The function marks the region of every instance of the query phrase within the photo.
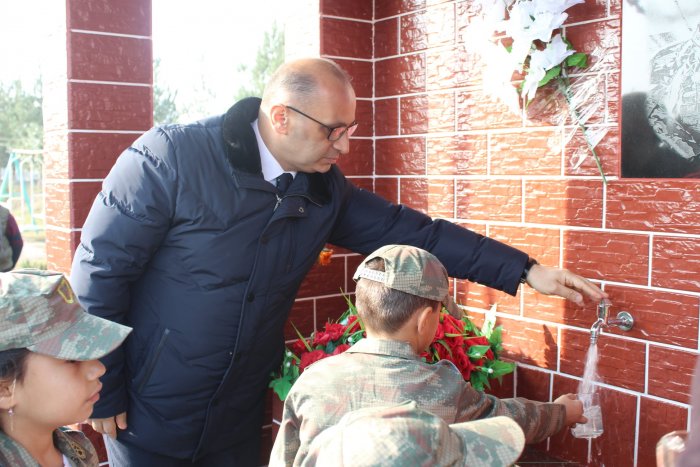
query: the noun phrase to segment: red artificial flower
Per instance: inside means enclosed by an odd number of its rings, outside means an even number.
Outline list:
[[[437,327],[436,334],[433,340],[433,342],[438,341],[436,340],[444,339],[444,326],[442,322],[440,322]]]
[[[314,337],[312,343],[312,347],[320,346],[324,346],[324,347],[332,340],[330,334],[326,332],[322,331],[318,331],[314,333]]]
[[[450,351],[443,345],[439,343],[435,346],[439,359],[441,360],[443,359],[452,360],[452,356],[450,355]]]
[[[445,338],[454,341],[449,346],[459,346],[463,345],[464,323],[460,320],[455,319],[450,314],[445,314],[443,324],[443,330],[444,334],[449,335]]]
[[[440,360],[448,360],[452,362],[465,380],[472,383],[475,389],[481,391],[489,383],[484,381],[498,376],[484,375],[474,373],[478,367],[483,367],[490,360],[497,360],[491,345],[496,349],[500,342],[500,333],[496,335],[493,344],[478,330],[466,316],[461,319],[454,318],[442,309],[435,337],[428,349],[420,355],[425,362],[434,363]],[[360,336],[361,323],[352,304],[349,301],[349,309],[335,322],[327,322],[323,329],[315,332],[308,339],[298,339],[288,346],[290,353],[286,353],[278,375],[270,384],[281,399],[285,398],[290,386],[307,367],[316,361],[345,352],[353,344],[366,335]],[[469,349],[475,345],[484,346],[484,353],[477,358],[469,358]],[[499,367],[499,377],[508,371],[508,363]],[[333,348],[333,352],[329,354],[325,352],[325,348]],[[472,373],[476,378],[471,381]],[[316,350],[309,351],[309,347]]]
[[[462,347],[452,348],[452,360],[459,369],[462,370],[470,367],[470,362],[469,358]]]
[[[338,323],[327,322],[325,325],[325,330],[329,335],[331,341],[335,341],[341,338],[345,332],[347,328],[346,326]]]
[[[461,369],[461,373],[465,381],[470,381],[471,373],[475,366],[470,363],[472,362],[469,362],[467,366],[465,368]]]
[[[303,354],[303,353],[307,351],[307,347],[301,339],[298,339],[289,346],[289,350],[294,354],[298,356]]]
[[[351,347],[347,344],[339,344],[332,353],[332,355],[337,355],[344,352]]]
[[[319,254],[318,259],[318,263],[322,266],[327,266],[331,263],[331,259],[333,254],[333,250],[332,249],[324,248]]]
[[[308,366],[319,360],[326,358],[331,355],[325,353],[323,350],[313,350],[313,351],[305,353],[301,355],[300,371],[304,371]]]

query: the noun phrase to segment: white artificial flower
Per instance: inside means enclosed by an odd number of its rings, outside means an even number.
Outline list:
[[[548,11],[554,13],[560,13],[577,4],[585,3],[585,0],[532,0],[537,4],[536,11]]]
[[[557,34],[547,45],[544,51],[538,51],[542,57],[539,58],[541,66],[546,70],[548,70],[562,63],[566,58],[575,53],[576,52],[572,49],[567,50],[567,45],[563,40],[561,34]],[[534,57],[535,53],[533,52],[531,59]]]
[[[495,97],[508,106],[512,112],[518,113],[520,107],[517,90],[513,87],[511,79],[514,67],[511,54],[501,45],[488,42],[482,46],[481,53],[485,63],[482,74],[482,80],[484,87],[484,91],[489,95]]]
[[[509,36],[514,38],[519,37],[529,37],[530,33],[529,32],[534,21],[532,14],[532,2],[523,2],[521,1],[514,4],[509,12],[509,19],[503,22],[500,30],[504,31]]]
[[[536,50],[531,53],[528,72],[526,76],[521,95],[526,96],[528,101],[533,99],[537,90],[539,83],[545,75],[547,71],[561,64],[566,58],[575,52],[572,50],[567,50],[567,45],[562,39],[561,35],[557,34],[547,46],[544,50]]]
[[[522,90],[520,95],[524,98],[529,102],[534,98],[540,82],[546,73],[544,69],[540,67],[533,68],[531,67],[528,71],[524,81]]]
[[[515,0],[479,0],[478,2],[481,8],[483,18],[492,23],[503,21],[505,18],[505,14],[507,10]]]
[[[510,10],[510,16],[509,20],[503,22],[501,30],[508,36],[512,38],[511,53],[511,59],[515,69],[521,73],[523,65],[531,51],[534,38],[532,34],[532,29],[533,21],[529,9],[531,2],[516,2]]]
[[[532,37],[543,42],[548,42],[551,38],[552,33],[554,29],[558,29],[564,22],[568,16],[566,13],[554,13],[547,11],[535,12],[535,19],[532,23],[530,33]]]
[[[550,69],[561,64],[575,50],[568,50],[560,34],[552,37],[553,31],[560,28],[566,20],[568,16],[564,11],[574,5],[585,2],[585,0],[479,0],[482,8],[482,18],[484,22],[480,33],[488,35],[487,29],[503,32],[512,39],[510,53],[498,52],[491,42],[482,53],[487,63],[483,77],[486,89],[508,104],[509,108],[514,108],[512,97],[518,93],[497,92],[498,85],[508,89],[513,69],[521,73],[524,66],[528,62],[528,70],[524,80],[521,95],[529,101],[533,99],[538,88],[539,83]],[[545,50],[538,50],[533,45],[537,39],[546,45]],[[508,19],[504,19],[507,11]]]

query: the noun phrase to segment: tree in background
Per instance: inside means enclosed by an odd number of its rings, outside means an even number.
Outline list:
[[[273,23],[272,29],[264,34],[263,44],[258,50],[255,65],[251,68],[246,65],[239,66],[238,71],[250,75],[250,80],[248,85],[241,86],[235,96],[234,102],[243,98],[253,96],[261,96],[265,85],[272,74],[283,62],[285,57],[285,52],[284,31],[279,29],[276,23]]]
[[[155,125],[159,125],[177,122],[180,115],[176,103],[177,91],[172,91],[169,87],[159,84],[160,72],[160,58],[155,58],[153,68],[154,68],[153,105],[153,117]]]
[[[0,167],[6,166],[10,149],[27,149],[34,150],[43,148],[42,88],[40,79],[38,79],[31,92],[24,89],[20,81],[16,80],[6,85],[0,83],[0,127]]]

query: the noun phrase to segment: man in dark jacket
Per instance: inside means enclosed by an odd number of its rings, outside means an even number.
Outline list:
[[[521,280],[543,293],[560,295],[580,303],[583,293],[598,301],[606,295],[593,284],[570,272],[537,265],[525,253],[442,220],[434,220],[405,206],[395,205],[350,183],[335,165],[341,154],[346,154],[355,128],[355,95],[348,77],[335,63],[320,59],[302,59],[283,65],[272,78],[261,99],[249,98],[236,103],[225,115],[190,124],[151,129],[122,154],[108,175],[85,223],[70,278],[81,303],[89,312],[134,327],[122,350],[107,359],[101,399],[94,407],[92,426],[106,435],[112,465],[161,465],[256,465],[264,398],[270,372],[279,366],[283,350],[283,326],[301,283],[327,242],[366,254],[385,244],[404,243],[427,249],[440,258],[452,276],[469,279],[515,295]],[[289,188],[276,187],[276,178],[285,173],[294,177]]]

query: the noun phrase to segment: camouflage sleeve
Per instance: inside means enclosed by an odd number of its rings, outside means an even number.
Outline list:
[[[269,467],[282,466],[292,466],[296,455],[300,447],[299,426],[299,420],[294,410],[291,393],[285,400],[282,421],[272,449]]]
[[[524,431],[526,443],[530,444],[539,442],[561,430],[565,424],[565,408],[562,404],[537,402],[522,398],[502,399],[475,390],[470,385],[466,385],[459,404],[457,418],[458,422],[498,416],[506,416],[515,420]]]

